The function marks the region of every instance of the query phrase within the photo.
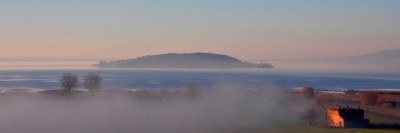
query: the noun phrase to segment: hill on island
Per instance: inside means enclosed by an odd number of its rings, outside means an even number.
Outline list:
[[[111,62],[104,61],[100,61],[98,65],[101,68],[270,68],[274,67],[270,64],[266,63],[259,64],[244,62],[236,58],[229,56],[220,54],[206,53],[187,53],[183,54],[175,53],[167,53],[169,54],[164,54],[144,56],[133,59],[122,60],[110,61]]]

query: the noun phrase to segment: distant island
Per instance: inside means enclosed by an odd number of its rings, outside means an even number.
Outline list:
[[[236,58],[229,56],[220,54],[208,53],[186,53],[182,54],[178,53],[167,53],[169,54],[164,54],[144,56],[133,59],[122,60],[110,61],[101,61],[96,65],[100,68],[274,68],[271,64],[266,63],[262,63],[258,64],[254,63],[244,62]]]

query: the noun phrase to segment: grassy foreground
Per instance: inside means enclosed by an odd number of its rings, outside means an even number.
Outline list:
[[[236,133],[245,133],[243,132],[250,133],[398,133],[400,132],[399,130],[395,130],[375,129],[362,129],[356,128],[358,129],[340,128],[324,128],[312,127],[302,126],[304,127],[299,126],[297,127],[290,126],[286,127],[262,127],[250,129],[245,129],[233,131],[227,131],[225,132]]]
[[[307,127],[303,127],[305,128],[297,128],[299,129],[294,128],[293,130],[289,130],[281,129],[283,131],[277,131],[275,132],[287,133],[291,133],[289,132],[296,133],[399,133],[399,131],[397,130],[386,130],[364,129],[341,129],[337,128],[333,129],[331,128],[327,129],[323,128]]]
[[[224,130],[221,130],[217,133],[400,133],[400,130],[394,129],[378,129],[356,128],[324,128],[323,120],[320,118],[316,120],[313,126],[307,126],[304,120],[300,119],[287,119],[280,121],[270,121],[270,123],[261,124],[248,127],[229,127]],[[400,119],[388,118],[382,116],[369,113],[366,113],[366,118],[372,121],[370,123],[392,123],[396,124],[400,123]]]

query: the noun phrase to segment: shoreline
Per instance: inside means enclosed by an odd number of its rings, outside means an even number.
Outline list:
[[[314,89],[315,93],[324,94],[346,94],[347,91],[352,91],[355,93],[361,93],[373,91],[374,92],[385,94],[389,93],[392,94],[400,94],[400,88],[398,89],[336,89],[338,90],[332,89]],[[62,89],[51,89],[31,88],[14,88],[10,89],[6,88],[0,88],[0,94],[11,93],[37,93],[51,91],[57,91]],[[147,91],[163,91],[172,92],[182,90],[184,89],[101,89],[98,91],[124,91],[128,92]],[[279,90],[277,91],[285,92],[296,92],[300,90],[302,88],[292,88],[294,89],[283,90]],[[75,91],[84,92],[88,92],[88,90],[87,89],[79,88],[80,89],[75,89]],[[275,91],[277,90],[274,89],[270,89]],[[264,90],[268,91],[268,88]],[[244,89],[242,90],[248,90],[246,89],[242,88]],[[207,90],[209,89],[205,89],[203,90]],[[259,90],[262,91],[262,89]]]

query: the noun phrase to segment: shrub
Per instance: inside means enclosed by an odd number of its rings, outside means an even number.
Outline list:
[[[377,93],[376,92],[368,91],[370,92],[366,92],[362,95],[363,103],[369,105],[375,105],[377,103],[378,97]]]
[[[314,96],[314,89],[313,88],[309,86],[305,86],[304,88],[300,89],[300,94],[306,97],[310,97],[309,98]]]
[[[318,115],[316,111],[311,109],[309,110],[308,110],[302,114],[302,118],[306,120],[307,120],[308,127],[309,126],[311,126],[313,124],[314,120],[318,118]]]

